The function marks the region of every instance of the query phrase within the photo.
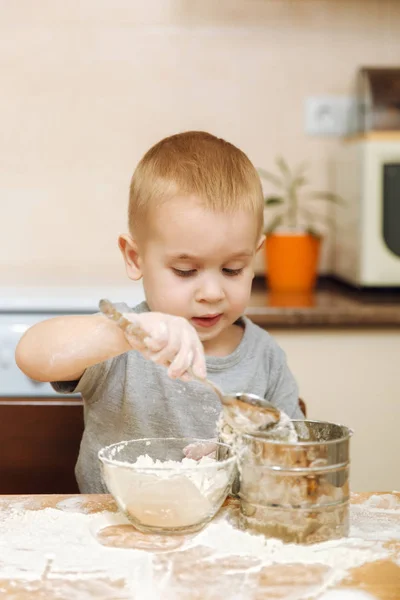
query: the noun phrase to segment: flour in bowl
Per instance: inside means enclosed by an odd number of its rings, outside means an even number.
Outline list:
[[[106,466],[107,485],[124,512],[137,526],[178,530],[186,527],[201,526],[213,516],[223,502],[230,487],[233,471],[233,460],[228,465],[209,457],[203,457],[198,461],[188,458],[178,461],[169,460],[165,461],[155,460],[148,455],[140,455],[133,464],[116,461],[112,466]]]

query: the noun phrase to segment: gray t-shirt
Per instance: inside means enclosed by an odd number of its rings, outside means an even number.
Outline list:
[[[216,434],[216,422],[220,413],[220,403],[218,397],[206,386],[200,382],[192,381],[187,383],[169,378],[166,369],[144,358],[138,351],[133,350],[86,369],[79,381],[52,383],[55,390],[63,393],[80,392],[84,401],[84,430],[75,471],[76,477],[81,493],[104,493],[108,491],[102,481],[97,453],[104,446],[128,439],[148,437],[186,437],[213,438]],[[244,333],[241,341],[233,353],[224,357],[206,357],[207,376],[227,393],[247,392],[256,394],[267,399],[283,410],[292,418],[303,418],[298,402],[298,391],[296,383],[287,365],[284,352],[269,334],[243,316],[239,322],[244,328]],[[125,304],[117,304],[119,311],[140,313],[150,310],[144,301],[132,310]]]

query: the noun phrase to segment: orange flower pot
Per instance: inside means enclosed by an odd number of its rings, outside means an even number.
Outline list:
[[[311,291],[315,285],[321,245],[321,238],[316,237],[306,233],[292,234],[277,234],[269,234],[266,239],[265,247],[267,267],[267,278],[268,288],[273,291],[280,292],[304,292]]]

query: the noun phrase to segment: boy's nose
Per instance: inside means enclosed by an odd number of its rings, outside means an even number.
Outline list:
[[[224,292],[223,287],[218,280],[218,278],[205,278],[201,283],[197,291],[196,296],[196,300],[199,301],[214,303],[221,301],[225,296]]]

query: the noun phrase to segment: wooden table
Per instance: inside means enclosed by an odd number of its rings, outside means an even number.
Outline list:
[[[48,496],[0,496],[0,597],[11,600],[46,599],[84,600],[88,598],[150,600],[233,600],[273,600],[323,598],[324,592],[322,582],[329,580],[329,566],[311,561],[307,564],[299,560],[261,565],[256,555],[234,554],[227,548],[226,556],[196,542],[198,535],[167,537],[140,534],[130,525],[118,523],[119,515],[112,497],[108,495]],[[373,551],[380,547],[385,555],[350,570],[329,589],[342,590],[352,588],[364,590],[379,600],[400,600],[400,492],[388,494],[356,494],[352,496],[352,515],[358,525],[362,522],[371,524],[363,539],[372,538],[376,541],[359,541],[360,545]],[[79,518],[82,531],[78,540],[81,565],[77,572],[60,572],[58,549],[71,562],[78,553],[78,545],[71,546],[71,557],[69,553],[68,537],[74,535],[75,531],[59,531],[60,521]],[[236,500],[230,499],[216,518],[220,520],[229,520],[238,509]],[[103,568],[108,561],[114,565],[114,576],[124,560],[129,566],[126,578],[115,578]],[[35,538],[35,519],[49,519],[45,535],[40,539]],[[345,556],[355,552],[354,545],[349,549],[350,539],[332,544]],[[55,548],[55,555],[49,556],[49,548]],[[393,538],[388,540],[388,531],[393,533]],[[44,511],[33,515],[31,511]],[[89,548],[85,554],[85,543]]]

